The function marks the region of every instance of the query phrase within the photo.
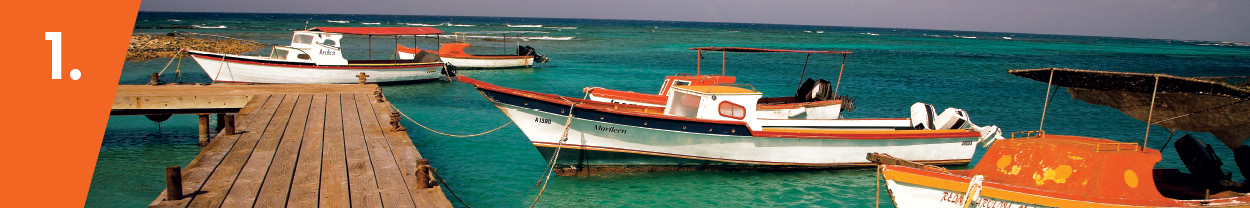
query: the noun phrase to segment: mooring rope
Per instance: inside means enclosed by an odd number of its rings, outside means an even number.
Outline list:
[[[455,137],[472,137],[479,136],[487,134],[492,133],[505,127],[513,123],[512,121],[488,131],[480,133],[467,135],[459,135],[446,133],[435,130],[428,127],[416,121],[404,113],[398,108],[391,104],[391,108],[393,109],[406,119],[431,132],[446,136]]]
[[[432,174],[435,176],[437,182],[447,188],[448,191],[463,205],[467,208],[471,207],[455,193],[452,189],[438,173],[432,166],[427,166]]]
[[[568,100],[561,96],[560,98],[565,101],[570,103],[570,107],[566,119],[566,123],[560,138],[556,149],[552,157],[549,161],[548,167],[545,173],[545,177],[539,181],[542,185],[538,194],[535,199],[531,204],[530,208],[534,208],[543,194],[547,185],[549,181],[551,173],[554,172],[554,168],[556,165],[556,161],[562,148],[564,143],[567,139],[568,132],[570,128],[573,117],[573,111],[577,103]],[[588,96],[588,92],[585,96]]]
[[[171,57],[170,61],[164,66],[160,72],[158,72],[158,75],[164,74],[163,73],[173,62],[178,55],[174,56],[176,57]]]

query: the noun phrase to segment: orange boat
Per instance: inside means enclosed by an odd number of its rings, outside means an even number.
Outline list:
[[[953,170],[901,160],[886,154],[870,153],[868,159],[876,163],[891,198],[897,207],[1219,207],[1250,207],[1250,196],[1242,183],[1231,181],[1230,175],[1220,169],[1222,163],[1209,146],[1189,136],[1180,137],[1174,147],[1189,173],[1174,169],[1154,169],[1154,165],[1162,159],[1160,151],[1144,147],[1136,143],[1126,143],[1105,139],[1076,136],[1049,135],[1040,130],[1013,133],[1012,138],[996,142],[986,153],[980,163],[970,170]],[[1150,107],[1146,122],[1152,124],[1229,109],[1244,107],[1238,105],[1250,99],[1250,90],[1222,83],[1193,79],[1182,79],[1168,75],[1061,69],[1036,69],[1032,70],[1012,70],[1014,74],[1028,77],[1032,73],[1048,75],[1047,83],[1068,85],[1071,91],[1105,91],[1125,94],[1142,93],[1151,98],[1168,93],[1172,100],[1191,92],[1200,97],[1215,96],[1233,100],[1233,102],[1206,109],[1198,109],[1176,117],[1150,117],[1160,110]],[[1155,106],[1155,99],[1135,99],[1139,101],[1152,100],[1146,106]],[[1169,110],[1182,109],[1171,105]],[[1237,123],[1236,119],[1221,122]],[[1121,103],[1130,103],[1135,100],[1125,100]],[[1205,105],[1199,102],[1188,105]]]

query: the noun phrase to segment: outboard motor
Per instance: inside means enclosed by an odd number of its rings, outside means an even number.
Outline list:
[[[821,79],[819,80],[814,80],[809,78],[802,84],[796,92],[795,97],[798,100],[803,102],[822,101],[835,99],[837,98],[832,91],[831,85],[829,81]]]
[[[967,113],[964,110],[955,108],[947,108],[932,121],[934,121],[933,125],[936,129],[940,130],[953,129],[960,129],[965,127],[969,120]]]
[[[1175,149],[1185,166],[1191,173],[1195,179],[1199,179],[1216,183],[1220,180],[1226,180],[1231,178],[1221,170],[1222,162],[1215,154],[1211,146],[1186,134],[1180,138],[1174,143]]]
[[[934,107],[928,104],[917,102],[910,107],[911,115],[910,120],[913,127],[918,130],[931,130],[935,129],[933,125],[934,121],[934,117],[936,117]]]
[[[521,56],[534,56],[534,61],[537,63],[547,63],[550,59],[551,58],[544,56],[546,55],[537,54],[534,48],[533,48],[529,46],[519,46],[517,50],[517,54]]]

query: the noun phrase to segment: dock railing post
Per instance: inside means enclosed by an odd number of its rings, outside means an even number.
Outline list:
[[[401,114],[397,111],[392,111],[390,115],[390,119],[389,123],[391,126],[391,131],[406,131],[406,128],[401,125]]]
[[[182,188],[182,178],[181,173],[180,166],[170,166],[165,169],[166,179],[166,188],[167,190],[166,201],[181,200],[183,197]]]
[[[209,114],[197,114],[199,118],[198,120],[199,132],[199,145],[204,146],[208,144],[209,140]]]
[[[222,129],[221,134],[226,135],[234,135],[235,131],[235,115],[233,114],[225,114],[224,118],[225,122],[225,127]]]
[[[416,162],[417,166],[416,171],[416,183],[415,185],[417,189],[425,189],[432,188],[430,181],[431,181],[432,177],[430,177],[430,170],[429,161],[426,159],[417,159]]]
[[[366,84],[367,80],[367,76],[368,77],[370,76],[363,72],[362,72],[355,76],[358,78],[359,84]]]

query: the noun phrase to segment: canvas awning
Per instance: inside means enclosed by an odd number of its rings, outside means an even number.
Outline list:
[[[1152,93],[1158,76],[1158,92],[1187,93],[1221,96],[1242,100],[1250,99],[1250,89],[1230,85],[1226,83],[1222,83],[1206,80],[1162,74],[1102,71],[1056,68],[1042,68],[1040,69],[1032,69],[1010,70],[1008,73],[1042,82],[1048,82],[1053,71],[1053,84],[1058,86],[1082,88],[1105,91],[1125,91],[1143,93]]]
[[[839,54],[850,54],[853,52],[845,51],[823,51],[801,50],[772,49],[753,48],[735,47],[698,47],[696,48],[690,48],[690,50],[709,51],[741,52],[750,53],[774,53],[778,52],[787,53],[816,53]]]
[[[430,27],[318,27],[310,29],[310,31],[321,31],[325,32],[362,35],[423,35],[442,34],[443,31]]]

